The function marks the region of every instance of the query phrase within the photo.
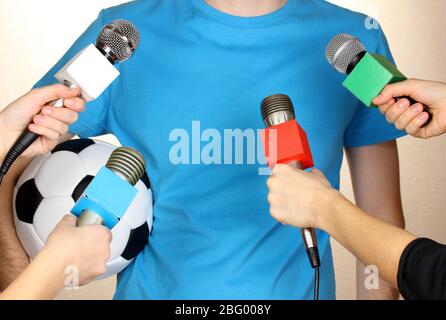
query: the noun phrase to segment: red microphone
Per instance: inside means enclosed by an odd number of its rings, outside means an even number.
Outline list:
[[[295,120],[295,111],[291,99],[286,95],[279,94],[270,96],[264,99],[261,105],[261,109],[262,117],[267,128],[262,133],[262,141],[268,166],[272,168],[277,164],[289,164],[299,169],[306,169],[314,167],[314,164],[306,133]],[[317,269],[320,267],[320,260],[315,229],[310,228],[306,228],[301,230],[306,249],[312,268]]]

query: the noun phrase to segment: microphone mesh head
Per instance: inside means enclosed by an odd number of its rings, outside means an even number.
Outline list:
[[[288,112],[294,116],[295,113],[293,104],[289,96],[282,94],[275,94],[264,99],[261,104],[261,111],[262,119],[265,120],[270,116],[278,112]]]
[[[132,185],[136,185],[139,180],[144,176],[146,169],[146,163],[143,155],[136,150],[132,148],[126,147],[120,147],[115,150],[111,155],[106,165],[107,168],[120,175],[124,178]]]
[[[342,73],[347,73],[348,68],[350,64],[357,55],[362,52],[366,51],[365,47],[358,39],[351,35],[347,34],[340,34],[335,36],[328,45],[326,51],[326,57],[329,63],[338,71]]]
[[[124,61],[130,58],[134,52],[139,46],[140,42],[140,35],[138,31],[135,26],[131,23],[125,20],[116,20],[111,23],[105,26],[102,30],[97,40],[97,46],[110,50],[116,58],[116,59],[120,61]]]

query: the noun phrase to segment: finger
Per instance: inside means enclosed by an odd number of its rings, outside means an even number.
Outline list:
[[[393,98],[405,96],[411,96],[411,95],[417,84],[417,81],[413,79],[408,80],[392,84],[386,86],[379,96],[376,97],[373,101],[374,105],[379,105],[384,104]]]
[[[427,112],[423,112],[416,117],[412,119],[406,127],[406,132],[411,135],[415,137],[424,137],[421,135],[421,131],[426,129],[421,127],[426,123],[426,122],[429,118],[429,114]]]
[[[44,126],[36,124],[30,124],[29,126],[29,130],[34,133],[41,136],[51,140],[58,140],[61,136],[61,134]]]
[[[67,99],[76,97],[80,94],[80,90],[76,88],[74,89],[69,88],[61,84],[57,84],[35,89],[31,90],[31,92],[27,95],[27,99],[29,99],[35,103],[44,104],[48,102],[62,98],[63,99]]]
[[[389,100],[387,103],[386,103],[378,106],[379,109],[382,114],[385,114],[391,106],[393,106],[396,102],[396,100],[394,99]]]
[[[271,177],[267,179],[266,184],[268,189],[272,189],[274,184],[274,179]]]
[[[81,99],[83,98],[76,97],[75,98],[67,99],[64,100],[64,104],[67,108],[77,112],[79,113],[85,111],[85,100]]]
[[[47,106],[42,109],[42,113],[43,115],[57,120],[63,122],[67,124],[71,124],[77,121],[79,116],[78,117],[78,112],[72,110],[67,108],[60,108]]]
[[[390,123],[394,123],[398,119],[401,114],[409,108],[410,104],[409,100],[405,99],[401,99],[392,105],[385,113],[386,120]]]
[[[267,200],[270,205],[274,202],[274,196],[272,192],[269,192],[267,195]]]
[[[57,132],[60,136],[63,135],[68,132],[69,128],[68,124],[64,122],[58,120],[51,117],[39,115],[35,115],[33,119],[34,124],[40,125],[52,130],[53,131]]]
[[[279,192],[282,190],[284,184],[283,180],[275,177],[271,177],[273,178],[268,179],[267,183],[267,187],[270,193],[274,193]]]
[[[402,113],[401,114],[395,122],[395,127],[400,130],[405,130],[409,123],[416,117],[421,113],[423,112],[423,105],[422,105],[418,103],[412,106]]]

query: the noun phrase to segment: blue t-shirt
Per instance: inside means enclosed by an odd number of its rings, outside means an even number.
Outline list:
[[[142,34],[141,46],[133,58],[119,66],[121,75],[101,97],[87,105],[87,110],[71,128],[71,132],[86,137],[112,133],[122,144],[139,149],[145,156],[154,194],[154,228],[147,247],[119,277],[116,299],[311,299],[314,279],[298,229],[280,224],[270,216],[267,199],[266,176],[258,173],[265,167],[257,130],[264,128],[260,113],[260,102],[268,95],[279,93],[290,95],[295,104],[297,120],[307,132],[316,166],[324,172],[334,187],[338,188],[344,147],[358,147],[392,140],[405,134],[388,124],[378,111],[364,107],[342,85],[343,76],[332,69],[325,59],[325,47],[334,35],[345,32],[357,35],[370,50],[391,57],[386,40],[381,30],[366,29],[364,16],[319,0],[289,0],[285,6],[273,13],[258,17],[236,17],[218,11],[201,0],[140,0],[104,10],[99,17],[38,86],[55,82],[53,74],[81,49],[94,42],[102,27],[116,19],[127,19],[133,22]],[[329,235],[318,231],[321,260],[321,299],[335,299],[335,283]]]

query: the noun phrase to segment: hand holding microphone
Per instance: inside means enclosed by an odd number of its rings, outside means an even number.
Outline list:
[[[386,58],[382,55],[367,52],[365,47],[360,40],[349,34],[339,34],[331,40],[326,49],[326,57],[329,62],[338,72],[349,75],[343,84],[349,91],[368,107],[373,107],[373,99],[380,94],[386,85],[403,81],[408,79]],[[417,105],[421,108],[421,112],[425,112],[427,119],[425,119],[424,126],[428,125],[432,119],[432,115],[428,107],[424,105],[420,105],[413,97],[403,95],[399,97],[395,97],[397,100],[406,99],[402,102],[411,105]]]
[[[53,257],[53,259],[60,259],[59,264],[65,268],[68,266],[74,266],[78,269],[79,279],[79,285],[82,286],[87,284],[99,276],[106,272],[106,263],[111,254],[110,243],[112,239],[112,232],[105,227],[98,225],[85,228],[76,228],[76,217],[67,214],[51,233],[41,254],[48,257]]]
[[[125,61],[131,57],[140,44],[140,36],[134,25],[127,21],[123,20],[117,20],[105,26],[98,37],[95,45],[92,44],[80,52],[59,71],[55,76],[58,81],[64,85],[71,88],[79,88],[81,96],[85,101],[90,101],[98,98],[109,85],[118,77],[120,72],[113,66],[119,62]],[[0,183],[12,165],[39,137],[40,132],[35,132],[26,128],[6,155],[4,160],[0,168]],[[60,107],[64,106],[63,98],[55,101],[49,104],[54,107]]]
[[[446,132],[446,84],[438,82],[411,79],[402,82],[391,84],[385,87],[381,94],[373,100],[373,104],[377,105],[388,121],[395,124],[398,129],[407,131],[412,136],[425,139],[441,135]],[[401,96],[409,96],[423,104],[428,106],[432,116],[432,121],[426,126],[424,126],[429,117],[427,113],[423,111],[419,103],[409,107],[409,103],[405,98],[398,101],[395,99]]]
[[[313,228],[324,229],[323,219],[324,215],[329,214],[334,198],[341,195],[337,190],[333,189],[328,181],[321,171],[313,169],[309,172],[297,169],[285,164],[279,164],[273,170],[270,178],[268,179],[267,184],[269,190],[268,199],[270,206],[270,212],[273,218],[284,224],[290,225],[301,228]]]
[[[84,286],[105,272],[107,260],[110,256],[110,244],[112,237],[111,232],[103,226],[90,226],[86,228],[76,228],[76,218],[67,214],[51,233],[43,250],[39,253],[28,267],[0,296],[0,300],[46,300],[53,299],[66,287]]]
[[[40,136],[23,154],[24,156],[31,157],[46,153],[54,148],[60,139],[68,130],[68,126],[77,120],[79,113],[85,111],[85,103],[82,99],[78,97],[80,89],[70,89],[60,84],[49,86],[33,90],[9,105],[0,114],[0,160],[2,160],[8,151],[25,129]],[[47,103],[57,99],[64,99],[64,108],[59,108],[48,106]]]

